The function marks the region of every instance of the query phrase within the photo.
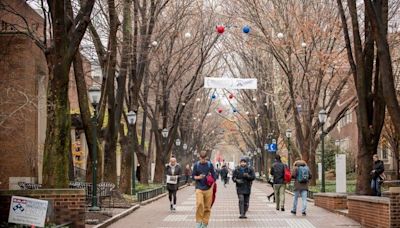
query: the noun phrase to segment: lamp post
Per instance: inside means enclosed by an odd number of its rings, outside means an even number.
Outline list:
[[[180,155],[181,150],[180,152],[181,140],[179,138],[175,140],[175,144],[177,148],[177,153],[178,151],[177,155],[179,153]]]
[[[327,117],[327,112],[325,111],[327,110],[321,109],[318,115],[321,128],[321,146],[322,154],[321,158],[322,162],[322,174],[321,188],[321,192],[325,192],[325,160],[324,141],[325,134],[324,129],[324,125],[326,121]]]
[[[291,129],[287,129],[286,134],[286,136],[288,140],[288,166],[290,170],[291,166],[291,147],[290,143],[291,143],[290,139],[292,135],[292,133]]]
[[[134,150],[132,148],[132,155],[131,159],[132,165],[131,163],[132,168],[131,175],[131,195],[135,195],[136,194],[135,189],[136,175],[135,158]],[[137,117],[136,114],[137,113],[133,111],[129,111],[127,114],[127,117],[129,125],[132,127],[135,125]],[[132,131],[133,130],[129,131],[132,132]]]
[[[94,113],[92,119],[93,128],[92,151],[93,151],[92,155],[92,207],[88,209],[91,211],[98,211],[101,209],[98,207],[97,190],[97,162],[98,164],[97,157],[97,131],[96,133],[97,127],[97,108],[96,110],[99,100],[100,100],[101,92],[100,88],[96,86],[92,86],[89,90],[89,95],[94,109]]]

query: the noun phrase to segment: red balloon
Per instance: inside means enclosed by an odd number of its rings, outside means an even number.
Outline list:
[[[221,25],[220,25],[216,27],[217,32],[220,34],[224,33],[225,27]]]
[[[218,110],[218,113],[222,113],[223,111],[220,107]]]
[[[229,99],[233,99],[234,97],[231,93],[229,96]]]

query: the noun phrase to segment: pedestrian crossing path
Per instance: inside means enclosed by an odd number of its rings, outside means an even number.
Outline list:
[[[286,228],[308,228],[351,227],[360,227],[359,224],[348,218],[335,214],[314,206],[312,202],[308,204],[308,215],[304,217],[299,214],[296,216],[290,213],[292,202],[292,196],[287,193],[285,202],[286,211],[277,211],[274,203],[268,201],[267,196],[272,192],[272,188],[266,184],[256,182],[253,184],[249,210],[247,214],[248,219],[239,219],[238,199],[234,184],[230,184],[225,187],[219,181],[218,184],[217,198],[213,207],[208,228],[263,228],[267,227]],[[190,186],[178,191],[178,200],[176,212],[169,212],[169,202],[167,197],[142,207],[130,215],[110,226],[113,227],[129,227],[152,228],[190,228],[195,227],[195,202],[194,187]]]

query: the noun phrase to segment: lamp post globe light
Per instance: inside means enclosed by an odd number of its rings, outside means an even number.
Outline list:
[[[186,150],[187,150],[188,146],[186,143],[184,144],[183,145],[183,149]]]
[[[169,133],[169,130],[166,128],[164,128],[161,133],[162,133],[163,138],[167,138]]]
[[[292,135],[292,133],[291,129],[287,129],[286,132],[286,136],[288,140],[288,166],[290,170],[291,164],[291,147],[290,143],[291,143],[290,139]]]
[[[132,150],[132,154],[131,161],[132,162],[131,167],[132,168],[131,173],[131,195],[135,195],[136,194],[135,190],[136,178],[136,172],[135,161],[135,157],[134,150]],[[132,111],[130,111],[127,113],[127,117],[129,125],[132,127],[135,125],[137,118],[136,112]],[[131,130],[130,132],[132,132]]]
[[[97,131],[96,133],[97,125],[97,106],[99,102],[101,94],[101,88],[97,86],[93,86],[88,90],[90,99],[94,109],[94,113],[92,119],[93,129],[92,152],[93,150],[92,169],[92,204],[91,208],[88,209],[91,211],[98,211],[101,209],[98,207],[97,188],[97,162],[98,164],[97,157]]]
[[[181,141],[178,137],[178,140],[177,138],[175,142],[176,146],[180,147],[179,146],[181,145]]]
[[[321,192],[325,192],[325,159],[324,142],[324,138],[326,133],[324,131],[324,125],[327,119],[327,113],[325,109],[321,109],[318,115],[318,116],[321,128],[321,151],[322,169],[321,188]]]

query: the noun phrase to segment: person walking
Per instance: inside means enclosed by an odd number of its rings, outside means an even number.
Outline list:
[[[307,197],[309,181],[312,177],[310,170],[305,161],[301,160],[299,160],[294,163],[294,169],[292,173],[292,178],[295,180],[294,185],[294,196],[293,207],[291,211],[292,214],[296,215],[298,200],[299,196],[301,196],[302,200],[302,215],[306,217],[307,201]]]
[[[171,211],[176,211],[177,192],[178,188],[179,178],[181,174],[181,168],[177,162],[175,157],[171,157],[170,160],[169,164],[167,164],[166,169],[166,177],[167,189],[169,194],[170,208]]]
[[[189,164],[187,164],[184,171],[185,179],[185,183],[190,185],[191,173],[192,171]]]
[[[371,186],[372,191],[374,196],[381,196],[381,185],[383,182],[385,178],[384,169],[384,165],[383,161],[379,160],[379,158],[377,154],[374,154],[373,157],[373,169],[370,174],[372,175]]]
[[[285,200],[285,190],[286,184],[285,186],[284,179],[285,165],[281,162],[281,158],[279,154],[275,156],[275,161],[271,169],[270,173],[273,177],[274,178],[273,182],[274,186],[274,192],[276,204],[276,210],[286,211],[285,210],[284,206]]]
[[[239,200],[239,207],[240,217],[238,218],[243,219],[248,217],[246,217],[246,213],[248,210],[249,206],[249,202],[251,191],[252,182],[255,178],[255,174],[253,169],[249,166],[246,158],[241,158],[240,162],[240,166],[237,167],[234,171],[232,176],[232,180],[236,183],[236,188]]]
[[[141,167],[139,163],[138,162],[136,169],[136,177],[139,183],[141,182]]]
[[[220,172],[221,176],[221,180],[224,184],[224,187],[226,187],[226,185],[228,182],[228,173],[229,171],[226,165],[227,164],[223,164]]]
[[[267,182],[268,183],[270,184],[273,190],[274,190],[273,176],[270,175]],[[269,195],[267,197],[269,202],[270,200],[270,198],[273,197],[273,201],[275,204],[275,195],[274,191]]]
[[[195,187],[196,203],[196,228],[206,228],[209,222],[213,197],[213,185],[216,179],[216,175],[213,164],[209,161],[207,161],[207,156],[206,151],[200,151],[199,162],[196,162],[193,168],[192,177],[196,183]]]

